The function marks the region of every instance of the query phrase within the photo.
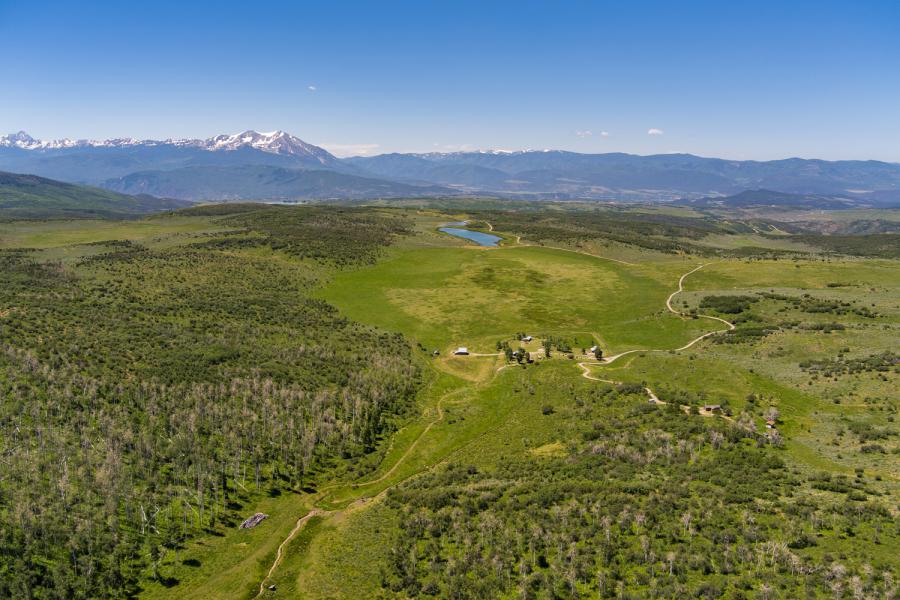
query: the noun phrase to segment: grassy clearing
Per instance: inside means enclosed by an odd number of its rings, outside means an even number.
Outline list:
[[[733,249],[746,247],[761,248],[798,252],[809,252],[815,249],[812,246],[794,242],[789,239],[777,239],[760,235],[750,234],[716,234],[707,236],[699,241],[698,244],[717,248]]]
[[[56,248],[112,240],[130,240],[150,246],[158,246],[174,239],[224,231],[231,229],[208,219],[192,217],[167,216],[129,221],[83,220],[61,221],[44,221],[0,223],[0,248]]]
[[[479,352],[496,352],[494,343],[522,331],[541,336],[548,334],[566,336],[593,335],[613,352],[635,348],[676,347],[703,332],[705,324],[679,318],[665,311],[665,299],[676,286],[678,277],[692,265],[680,263],[634,268],[572,252],[535,247],[513,247],[487,250],[470,248],[395,251],[391,257],[370,268],[339,274],[321,293],[350,317],[406,334],[429,347],[448,351],[460,345]]]

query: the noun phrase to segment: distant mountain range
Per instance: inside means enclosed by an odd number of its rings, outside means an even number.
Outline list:
[[[256,164],[246,165],[224,166],[200,165],[167,170],[141,171],[103,182],[104,187],[128,194],[149,194],[198,201],[232,201],[250,199],[280,200],[301,199],[359,199],[451,195],[457,193],[453,190],[431,185],[414,185],[382,179],[363,177],[331,170],[293,169]]]
[[[115,218],[131,217],[159,211],[186,207],[192,203],[183,200],[163,199],[150,196],[130,196],[107,190],[59,182],[32,175],[24,175],[0,172],[0,218],[42,219],[47,218],[88,218],[92,217]]]
[[[283,131],[264,133],[250,130],[235,134],[225,134],[206,139],[137,140],[133,138],[120,138],[104,140],[72,140],[67,138],[50,141],[37,140],[24,131],[0,137],[0,146],[25,150],[59,150],[77,148],[123,148],[146,147],[185,147],[202,149],[207,151],[232,150],[248,147],[275,154],[282,154],[312,158],[324,165],[336,161],[335,157],[323,149],[305,142]]]
[[[379,155],[341,159],[286,132],[261,133],[250,131],[205,139],[157,140],[116,139],[99,141],[71,140],[39,141],[23,132],[0,137],[0,169],[119,190],[194,200],[342,198],[362,198],[472,194],[541,199],[578,199],[660,201],[725,197],[747,190],[764,189],[790,194],[846,198],[849,204],[900,205],[900,164],[872,161],[829,161],[795,158],[772,161],[737,161],[678,154],[642,156],[619,153],[583,154],[562,151],[476,152]]]

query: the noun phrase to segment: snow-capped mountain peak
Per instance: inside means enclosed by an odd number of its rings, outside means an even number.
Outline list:
[[[328,155],[325,151],[281,130],[267,133],[262,133],[252,130],[229,135],[225,134],[204,140],[204,146],[209,150],[236,150],[243,147],[250,147],[275,154],[308,155],[324,158]]]
[[[52,141],[39,140],[22,131],[0,137],[0,147],[13,147],[26,150],[46,150],[81,147],[96,147],[109,148],[143,146],[189,146],[212,151],[233,151],[245,148],[250,148],[274,154],[300,156],[312,158],[324,164],[336,159],[324,149],[305,142],[297,137],[282,131],[263,133],[252,130],[248,130],[234,134],[224,134],[205,139],[137,140],[133,138],[119,138],[103,140],[71,140],[66,138]]]
[[[35,142],[34,138],[33,138],[28,134],[24,131],[19,131],[18,133],[6,135],[3,139],[11,142],[15,142],[25,144],[29,144]]]
[[[70,147],[78,143],[68,139],[48,141],[37,140],[24,131],[20,131],[16,133],[0,136],[0,147],[14,147],[29,150],[49,148],[57,148]]]

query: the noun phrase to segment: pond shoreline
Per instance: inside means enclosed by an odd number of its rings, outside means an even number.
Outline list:
[[[448,223],[444,226],[439,228],[438,230],[449,235],[465,239],[474,242],[480,246],[487,247],[497,247],[502,239],[500,236],[482,232],[459,228],[458,226],[463,226],[467,224],[467,221],[460,222]]]

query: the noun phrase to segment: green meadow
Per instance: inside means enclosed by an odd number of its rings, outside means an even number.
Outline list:
[[[72,444],[75,430],[98,441],[81,455],[78,473],[101,473],[93,486],[109,490],[105,519],[119,519],[136,555],[127,594],[150,598],[352,598],[807,597],[833,597],[835,581],[843,592],[887,597],[898,574],[896,514],[898,483],[897,389],[900,280],[897,260],[820,253],[812,246],[779,239],[750,257],[742,250],[765,238],[690,227],[691,211],[664,211],[659,215],[686,220],[672,230],[605,235],[551,224],[559,210],[521,223],[509,214],[499,248],[481,248],[436,231],[443,223],[469,218],[482,230],[498,216],[424,208],[266,208],[243,205],[197,209],[135,221],[36,222],[0,225],[7,285],[0,314],[11,327],[0,380],[11,399],[27,404],[26,388],[48,395],[77,429],[56,427],[57,414],[33,414],[34,423],[54,422],[56,437],[28,443]],[[41,479],[51,498],[63,498],[51,463],[44,478],[25,468],[35,457],[19,446],[11,454],[21,478]],[[105,449],[131,457],[124,474],[153,483],[130,491],[119,486]],[[605,365],[583,351],[597,343],[607,356],[628,353]],[[269,516],[252,530],[237,525],[256,511]],[[506,357],[506,347],[528,349],[533,361]],[[73,394],[70,380],[101,392]],[[165,453],[128,452],[136,446],[166,448]],[[150,499],[159,510],[151,523],[145,516]],[[54,554],[40,564],[65,564],[66,557]],[[20,508],[31,501],[6,488]],[[460,345],[476,355],[453,356]]]
[[[337,275],[323,290],[321,295],[352,318],[400,332],[430,347],[446,352],[460,345],[477,352],[495,352],[495,341],[508,339],[520,332],[542,337],[549,335],[572,337],[586,344],[593,338],[613,353],[636,348],[677,347],[710,328],[704,323],[680,318],[665,309],[665,299],[676,288],[679,276],[700,264],[692,261],[633,267],[573,252],[537,247],[507,246],[489,250],[475,247],[429,249],[410,251],[397,250],[373,267]]]

